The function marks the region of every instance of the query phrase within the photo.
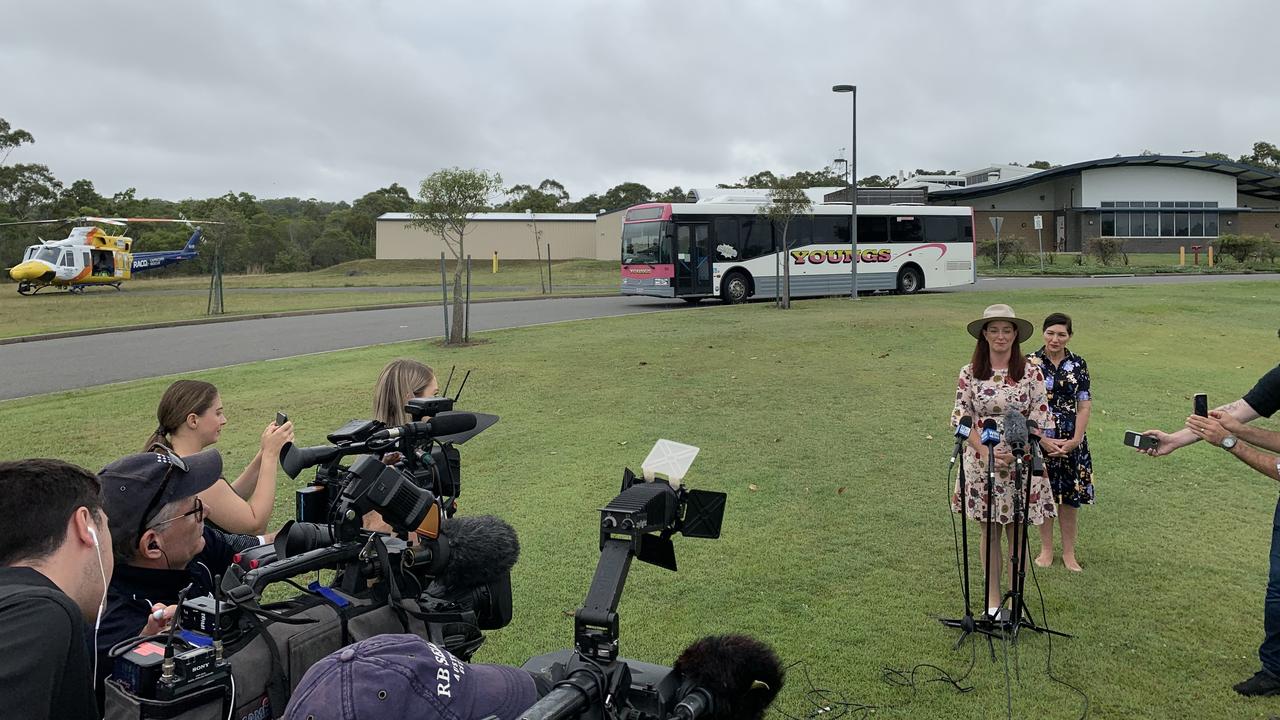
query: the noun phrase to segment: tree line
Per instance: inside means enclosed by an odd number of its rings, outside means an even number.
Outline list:
[[[0,222],[85,216],[126,217],[182,217],[223,223],[206,228],[206,235],[221,246],[223,269],[228,272],[291,272],[312,270],[374,255],[376,217],[388,212],[413,212],[420,200],[396,183],[369,192],[349,203],[290,197],[261,199],[243,191],[205,199],[168,200],[138,197],[133,187],[104,197],[87,178],[64,184],[44,164],[7,162],[14,149],[36,142],[32,134],[0,118]],[[638,182],[624,182],[608,190],[572,200],[563,183],[546,178],[539,185],[519,184],[501,188],[483,209],[500,212],[591,213],[616,210],[646,202],[674,202],[685,200],[688,191],[678,186],[658,192]],[[845,186],[848,177],[829,166],[784,177],[767,169],[718,186],[724,188],[775,188],[784,182],[802,187]],[[42,239],[61,239],[56,228],[26,227],[0,228],[0,264],[15,264],[25,247]],[[180,247],[189,235],[189,229],[168,225],[136,225],[130,228],[136,252]],[[1235,161],[1280,172],[1280,151],[1272,143],[1261,142]],[[197,262],[179,264],[170,272],[195,274],[208,273],[212,253],[205,252]],[[872,175],[858,179],[859,187],[896,186],[899,178]],[[955,174],[955,170],[916,170],[916,174]],[[1054,166],[1038,160],[1027,167],[1046,169]],[[1232,160],[1222,153],[1208,153],[1209,158]]]

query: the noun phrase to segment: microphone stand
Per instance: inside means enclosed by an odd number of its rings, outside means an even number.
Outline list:
[[[1030,525],[1029,510],[1031,480],[1037,457],[1039,438],[1033,434],[1028,437],[1032,461],[1031,465],[1023,465],[1021,456],[1017,458],[1019,471],[1015,478],[1018,483],[1015,488],[1015,521],[1020,527],[1021,533],[1015,525],[1015,543],[1013,569],[1014,576],[1011,580],[1011,590],[1005,595],[1011,602],[1012,621],[1011,631],[1015,639],[1021,626],[1038,633],[1055,635],[1060,637],[1069,638],[1074,637],[1067,633],[1054,630],[1037,624],[1031,614],[1024,597],[1027,559],[1029,555],[1029,545],[1028,530]]]
[[[995,631],[995,626],[992,620],[984,617],[980,620],[974,617],[971,606],[969,555],[967,537],[967,516],[964,511],[966,494],[966,477],[964,469],[964,459],[962,454],[958,470],[959,494],[962,515],[961,528],[963,563],[963,590],[965,610],[964,617],[957,619],[941,618],[940,622],[945,626],[962,629],[961,634],[953,648],[957,650],[972,633],[979,633],[987,636],[992,662],[996,660],[992,637]],[[989,530],[994,479],[994,445],[988,445],[987,521]],[[984,604],[989,596],[990,573],[986,572],[984,583]],[[987,554],[985,567],[989,567],[990,559],[990,538],[988,538]]]

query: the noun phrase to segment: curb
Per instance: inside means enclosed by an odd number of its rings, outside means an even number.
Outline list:
[[[13,344],[145,330],[261,319],[268,319],[369,311],[442,306],[442,301],[387,304],[337,308],[322,308],[306,310],[242,314],[101,328],[94,328],[6,338],[0,338],[0,346]],[[581,294],[474,299],[470,304],[481,304],[504,302],[612,297],[615,293],[599,293],[595,294]]]

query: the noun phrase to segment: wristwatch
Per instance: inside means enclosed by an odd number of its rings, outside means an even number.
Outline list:
[[[1238,441],[1236,437],[1232,435],[1228,435],[1221,440],[1220,443],[1221,447],[1229,451],[1235,447]]]

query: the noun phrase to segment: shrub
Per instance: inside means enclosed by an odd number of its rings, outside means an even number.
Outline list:
[[[1264,250],[1264,244],[1270,242],[1262,237],[1247,235],[1223,235],[1214,243],[1216,252],[1220,255],[1230,257],[1240,263],[1245,263],[1252,256],[1259,252]]]
[[[1101,265],[1109,265],[1116,260],[1123,258],[1124,263],[1128,263],[1127,254],[1123,252],[1123,242],[1117,238],[1099,237],[1088,241],[1088,253],[1096,258]]]

